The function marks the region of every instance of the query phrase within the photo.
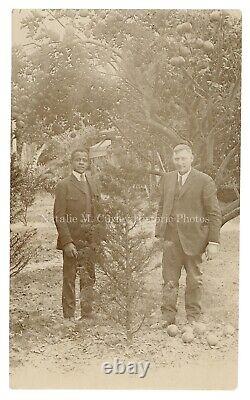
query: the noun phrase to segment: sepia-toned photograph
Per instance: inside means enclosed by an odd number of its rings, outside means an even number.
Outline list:
[[[213,9],[12,9],[12,26],[10,197],[10,224],[9,361],[11,389],[205,389],[231,390],[237,388],[238,342],[239,253],[242,27],[240,10]]]

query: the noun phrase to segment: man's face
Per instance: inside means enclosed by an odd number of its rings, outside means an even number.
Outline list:
[[[193,157],[192,153],[186,150],[181,150],[173,154],[173,162],[176,168],[180,174],[184,174],[190,170],[193,161]]]
[[[71,163],[73,170],[81,174],[85,172],[87,170],[88,166],[88,158],[86,153],[80,151],[75,153]]]

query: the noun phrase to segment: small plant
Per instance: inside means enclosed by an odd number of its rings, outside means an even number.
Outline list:
[[[23,270],[30,260],[34,257],[37,252],[39,248],[34,246],[34,237],[36,236],[37,230],[35,229],[31,229],[24,232],[25,233],[15,232],[11,231],[10,246],[10,276],[11,278],[18,274],[19,272]]]
[[[151,231],[147,229],[147,223],[150,212],[150,206],[142,201],[143,179],[135,174],[132,168],[128,166],[119,167],[107,165],[103,175],[103,190],[105,197],[102,206],[103,211],[96,218],[105,225],[105,235],[102,239],[104,256],[99,265],[99,271],[102,276],[98,281],[98,291],[100,302],[100,307],[106,314],[121,330],[128,343],[132,342],[133,337],[140,329],[145,320],[152,310],[152,306],[149,294],[146,287],[146,280],[149,276],[152,269],[152,255],[154,254]]]

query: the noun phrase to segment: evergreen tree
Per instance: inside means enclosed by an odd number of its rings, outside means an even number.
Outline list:
[[[100,209],[100,213],[96,216],[98,232],[102,232],[102,258],[99,265],[99,272],[103,278],[98,280],[98,290],[99,305],[109,318],[117,324],[121,329],[128,342],[132,341],[134,335],[140,328],[151,310],[150,295],[146,289],[146,279],[153,267],[152,261],[154,242],[152,238],[152,228],[146,229],[152,215],[152,210],[147,200],[143,200],[146,194],[143,179],[135,173],[132,165],[118,166],[107,164],[102,172],[102,190],[104,197]]]

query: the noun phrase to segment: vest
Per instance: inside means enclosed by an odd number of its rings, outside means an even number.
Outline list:
[[[180,189],[179,183],[177,178],[175,189],[173,203],[173,205],[171,213],[167,222],[165,237],[165,239],[172,241],[179,241],[179,237],[177,225],[178,204]]]

